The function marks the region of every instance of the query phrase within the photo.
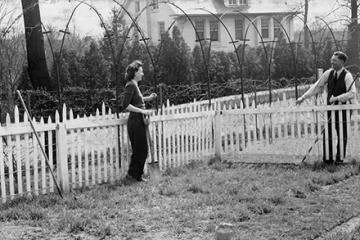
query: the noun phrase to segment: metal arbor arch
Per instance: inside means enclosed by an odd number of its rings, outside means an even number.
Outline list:
[[[323,23],[324,22],[326,26],[329,30],[334,41],[336,48],[337,51],[339,51],[339,48],[337,40],[332,29],[325,19],[324,19],[321,17],[317,16],[316,18],[320,19]]]
[[[220,22],[226,31],[230,39],[230,43],[233,45],[235,54],[236,54],[237,60],[240,66],[242,64],[240,60],[239,54],[238,53],[237,48],[235,44],[236,42],[233,38],[228,28],[225,23],[221,20],[228,12],[226,12],[220,15],[220,17],[215,14],[212,12],[203,8],[198,8],[196,9],[201,10],[209,13],[219,21],[217,22]],[[242,101],[244,106],[245,106],[244,91],[243,80],[241,77],[241,87]]]
[[[250,23],[247,27],[245,33],[243,43],[242,59],[243,61],[241,62],[244,62],[244,56],[246,44],[246,37],[248,33],[250,27],[253,26],[256,31],[257,35],[260,37],[262,46],[265,54],[265,57],[268,64],[269,62],[269,58],[265,43],[261,33],[260,32],[255,23],[255,21],[261,16],[256,17],[253,19],[249,18],[248,16],[243,13],[239,11],[235,11],[239,14],[247,19]],[[272,100],[271,83],[271,71],[270,66],[266,66],[268,67],[268,75],[269,81],[268,79],[269,93],[269,104],[271,105]],[[243,68],[241,64],[241,75],[243,79]]]
[[[298,88],[296,75],[297,73],[297,57],[295,53],[295,51],[292,45],[291,40],[291,39],[282,22],[287,19],[287,18],[292,15],[286,15],[280,22],[277,18],[273,17],[270,17],[274,20],[281,26],[283,34],[284,32],[289,44],[291,50],[294,63],[295,81],[295,94],[296,100],[298,97]],[[273,44],[274,46],[274,41]]]
[[[293,18],[296,17],[303,22],[310,35],[310,37],[312,44],[312,49],[314,57],[314,70],[316,79],[318,78],[317,73],[318,75],[317,70],[317,60],[318,62],[317,58],[316,43],[314,39],[314,37],[311,30],[310,29],[308,25],[305,21],[304,19],[299,16],[297,15],[299,14],[296,14],[292,15]]]
[[[85,0],[82,1],[76,0],[75,1],[79,2],[74,8],[72,11],[64,30],[60,30],[63,34],[63,36],[60,47],[58,59],[55,58],[54,50],[52,44],[50,40],[47,35],[47,39],[49,43],[56,69],[56,74],[58,89],[57,88],[58,96],[58,111],[61,112],[62,105],[61,90],[62,89],[59,77],[59,62],[61,58],[63,50],[63,48],[65,40],[67,34],[69,34],[68,29],[70,23],[76,11],[80,5],[84,4],[90,7],[96,14],[101,22],[101,26],[104,28],[108,36],[108,29],[107,29],[100,13],[92,5],[85,2]],[[112,43],[110,38],[109,37],[110,47],[113,48]],[[46,33],[47,31],[45,27],[42,22],[41,24]]]

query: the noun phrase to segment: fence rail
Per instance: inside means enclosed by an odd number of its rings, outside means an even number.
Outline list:
[[[313,157],[319,157],[331,150],[327,147],[323,149],[323,142],[331,140],[335,147],[338,140],[334,129],[333,136],[328,136],[328,128],[335,128],[336,111],[340,116],[340,124],[347,125],[348,139],[347,147],[340,145],[340,153],[350,159],[359,157],[360,151],[356,144],[360,139],[360,105],[355,104],[349,105],[328,106],[316,105],[310,101],[300,107],[295,107],[293,102],[283,92],[283,97],[271,106],[266,104],[255,106],[247,101],[244,107],[240,101],[225,105],[216,100],[212,106],[204,104],[190,104],[185,107],[163,106],[161,110],[151,118],[150,131],[154,144],[155,160],[159,162],[161,170],[184,165],[192,161],[206,160],[215,156],[228,157],[237,161],[245,161],[244,155],[257,155],[286,156],[285,161],[299,163],[310,147],[314,148],[309,154]],[[73,116],[72,110],[63,109],[61,122],[57,111],[54,118],[42,119],[34,124],[56,176],[65,192],[78,188],[119,180],[127,172],[131,151],[127,133],[127,114],[118,114],[106,111],[103,104],[101,111],[97,111],[95,116]],[[54,192],[54,184],[26,115],[20,120],[17,106],[14,111],[14,119],[12,123],[8,114],[4,125],[0,127],[1,142],[0,147],[0,175],[1,201],[5,202],[18,196],[37,195]],[[340,127],[339,140],[343,142],[345,134]],[[327,125],[328,113],[333,124]],[[346,115],[347,122],[342,122],[342,115]],[[258,157],[251,161],[264,161]],[[335,156],[336,147],[331,148]],[[280,162],[275,156],[272,161]]]

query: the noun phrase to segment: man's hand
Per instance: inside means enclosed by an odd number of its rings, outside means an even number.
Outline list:
[[[299,105],[305,100],[303,97],[301,97],[296,100],[296,104]]]
[[[334,103],[334,102],[338,101],[338,97],[335,97],[332,95],[329,100],[330,103]]]

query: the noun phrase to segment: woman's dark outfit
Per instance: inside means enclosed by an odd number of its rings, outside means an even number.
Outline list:
[[[134,112],[130,112],[130,114],[127,123],[128,133],[130,140],[132,148],[132,153],[131,160],[129,168],[128,173],[131,177],[141,182],[144,167],[148,153],[148,147],[146,135],[146,130],[145,125],[143,119],[143,114]],[[125,87],[125,91],[122,109],[126,109],[129,104],[142,109],[145,109],[145,104],[141,93],[136,83],[129,81]]]

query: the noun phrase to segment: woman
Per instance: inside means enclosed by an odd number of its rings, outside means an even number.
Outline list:
[[[153,111],[145,109],[145,101],[151,101],[158,96],[154,93],[147,97],[144,98],[138,86],[138,82],[142,80],[143,75],[143,70],[141,61],[137,60],[127,66],[125,76],[127,82],[125,86],[125,92],[122,107],[130,112],[127,124],[128,132],[132,149],[132,153],[131,160],[127,176],[125,177],[129,180],[148,181],[142,177],[144,167],[148,153],[148,145],[146,135],[146,127],[144,121],[144,115],[150,115]]]

